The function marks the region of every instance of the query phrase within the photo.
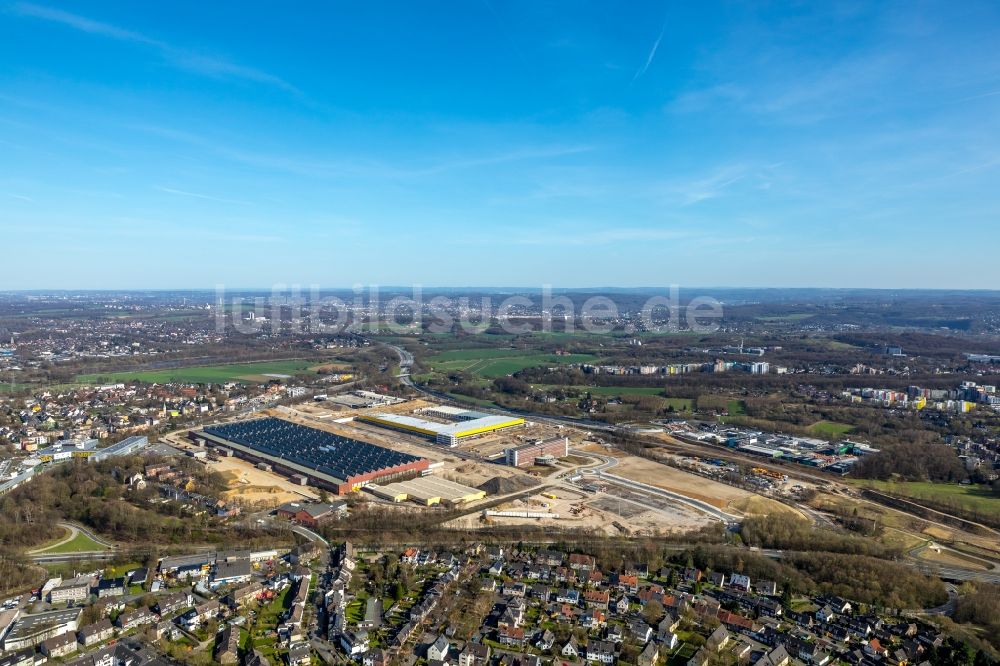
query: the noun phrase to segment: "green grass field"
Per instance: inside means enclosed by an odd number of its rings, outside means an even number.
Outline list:
[[[831,421],[822,420],[809,426],[811,431],[822,435],[841,436],[855,430],[854,426],[847,424]]]
[[[735,416],[746,415],[745,407],[744,403],[740,400],[729,400],[727,403],[727,410],[730,415]]]
[[[572,388],[579,390],[581,392],[589,392],[594,395],[603,396],[649,395],[656,396],[662,396],[663,389],[658,387],[619,387],[589,386],[573,386]]]
[[[841,351],[859,349],[859,347],[855,345],[832,339],[829,339],[822,341],[829,349]]]
[[[108,566],[105,570],[104,577],[113,578],[125,575],[128,571],[143,567],[142,563],[136,562],[129,562],[127,563]]]
[[[610,397],[621,396],[651,396],[658,397],[668,406],[673,406],[675,411],[692,411],[695,402],[688,398],[681,398],[663,397],[663,388],[653,387],[620,387],[598,386],[580,386],[564,387],[556,385],[541,385],[540,388],[554,388],[575,389],[582,394],[589,392],[595,396]]]
[[[990,489],[984,486],[926,482],[902,482],[867,480],[854,481],[859,485],[902,497],[960,507],[965,511],[979,513],[1000,512],[1000,497],[994,495]]]
[[[105,373],[97,373],[78,375],[77,381],[85,384],[123,382],[135,380],[152,383],[186,382],[193,383],[220,383],[232,381],[265,382],[272,378],[266,375],[291,375],[307,373],[309,369],[321,364],[315,360],[297,360],[269,361],[239,364],[198,366],[172,369],[145,371],[139,370]]]
[[[80,531],[73,539],[64,543],[56,545],[38,552],[48,554],[60,554],[99,551],[105,551],[106,547],[95,541]]]
[[[506,376],[527,368],[537,366],[592,362],[596,357],[586,354],[559,355],[513,349],[484,349],[478,350],[467,349],[442,352],[426,361],[431,368],[439,372],[461,371],[489,379]]]
[[[593,395],[604,396],[645,395],[662,396],[663,389],[656,387],[611,387],[576,385],[570,386],[551,384],[537,384],[533,387],[544,390],[574,390],[582,394],[589,392]]]

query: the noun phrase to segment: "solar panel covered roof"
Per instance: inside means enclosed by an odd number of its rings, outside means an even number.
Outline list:
[[[204,428],[205,433],[239,444],[278,459],[282,459],[333,477],[344,480],[362,474],[421,460],[421,458],[314,428],[271,417]]]

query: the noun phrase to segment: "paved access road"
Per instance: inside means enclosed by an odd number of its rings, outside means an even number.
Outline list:
[[[84,526],[61,521],[58,525],[69,531],[69,535],[58,542],[29,552],[28,555],[37,563],[49,563],[68,562],[78,560],[103,560],[112,558],[116,547]],[[74,540],[80,533],[104,547],[104,549],[96,551],[83,551],[60,553],[47,552],[54,548]]]

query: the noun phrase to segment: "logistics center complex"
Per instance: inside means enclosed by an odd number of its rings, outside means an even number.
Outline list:
[[[388,413],[378,413],[357,415],[357,420],[432,438],[436,443],[452,447],[457,446],[463,439],[526,424],[524,418],[496,415],[469,410],[439,406],[424,411],[450,420],[451,422],[434,421],[412,416]]]
[[[207,444],[232,450],[235,455],[253,462],[268,464],[277,471],[307,477],[311,484],[343,495],[373,483],[387,483],[413,477],[429,471],[430,460],[277,418],[265,418],[214,426],[192,432],[189,436],[200,444]]]

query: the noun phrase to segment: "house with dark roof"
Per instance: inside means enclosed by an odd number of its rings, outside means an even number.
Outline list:
[[[215,661],[221,664],[230,666],[237,663],[239,659],[238,656],[240,632],[239,628],[235,628],[230,625],[217,635],[217,641],[214,653],[213,653]]]
[[[586,656],[587,660],[605,664],[614,664],[616,653],[614,644],[610,642],[599,640],[592,640],[588,642],[586,649]]]
[[[84,647],[89,647],[108,640],[114,636],[114,627],[109,619],[105,618],[94,623],[81,628],[77,633],[77,639]]]
[[[73,632],[68,632],[61,635],[49,638],[42,642],[40,647],[42,653],[51,659],[62,657],[75,652],[78,648],[76,637]]]

